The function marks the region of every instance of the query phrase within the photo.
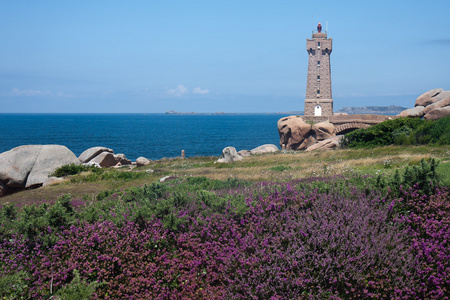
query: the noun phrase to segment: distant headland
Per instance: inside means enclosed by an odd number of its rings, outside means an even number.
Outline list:
[[[358,114],[371,114],[392,115],[396,115],[407,109],[407,108],[399,106],[391,105],[389,106],[375,106],[353,107],[345,107],[337,111],[337,113]]]

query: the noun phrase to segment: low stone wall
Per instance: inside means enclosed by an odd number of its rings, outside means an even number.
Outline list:
[[[301,118],[306,122],[310,122],[317,123],[324,122],[329,120],[329,117],[327,116],[307,116],[301,115]]]
[[[365,114],[356,114],[352,115],[334,115],[329,117],[329,121],[335,125],[338,125],[346,123],[358,123],[373,124],[377,124],[386,121],[386,120],[398,118],[398,116],[385,115]]]

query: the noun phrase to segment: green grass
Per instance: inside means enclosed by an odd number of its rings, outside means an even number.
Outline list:
[[[219,157],[202,157],[167,159],[152,162],[147,166],[136,168],[132,171],[125,169],[108,169],[92,170],[68,176],[66,182],[37,189],[27,190],[0,198],[0,205],[7,202],[21,205],[36,203],[54,203],[59,196],[66,194],[71,194],[73,198],[79,198],[88,197],[92,199],[102,191],[106,191],[114,189],[120,190],[147,185],[157,182],[161,178],[168,175],[173,175],[181,179],[195,177],[206,177],[213,180],[226,180],[230,178],[253,182],[266,181],[288,181],[313,176],[330,176],[340,174],[350,174],[356,172],[363,175],[393,174],[395,170],[410,166],[417,166],[422,159],[434,158],[442,162],[436,170],[446,185],[450,187],[450,150],[448,146],[388,146],[370,149],[345,149],[330,151],[305,152],[301,151],[278,152],[273,154],[250,156],[241,161],[229,164],[221,163],[214,163]],[[145,171],[152,168],[151,174]]]
[[[441,163],[437,168],[437,173],[443,185],[448,186],[450,186],[450,162],[444,162],[446,163]]]

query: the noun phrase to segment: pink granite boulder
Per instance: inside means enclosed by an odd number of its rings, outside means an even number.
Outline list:
[[[308,145],[308,139],[312,134],[311,125],[307,123],[299,116],[290,116],[279,119],[277,124],[280,140],[280,147],[284,144],[287,150],[298,150],[305,149]]]
[[[323,122],[317,123],[312,126],[312,130],[315,132],[315,136],[317,141],[321,141],[327,139],[336,135],[336,133],[335,126],[331,123],[328,121]]]

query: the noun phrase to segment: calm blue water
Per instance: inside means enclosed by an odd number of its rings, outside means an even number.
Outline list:
[[[222,149],[228,146],[233,146],[238,150],[251,149],[264,144],[279,144],[279,138],[277,128],[277,121],[285,115],[278,114],[244,115],[176,115],[154,114],[0,114],[0,153],[21,145],[34,144],[56,144],[65,145],[78,156],[86,149],[96,146],[103,146],[113,149],[115,153],[124,153],[128,159],[135,160],[138,156],[143,156],[153,160],[165,157],[173,157],[180,156],[181,150],[185,149],[187,157],[198,156],[220,156]]]

